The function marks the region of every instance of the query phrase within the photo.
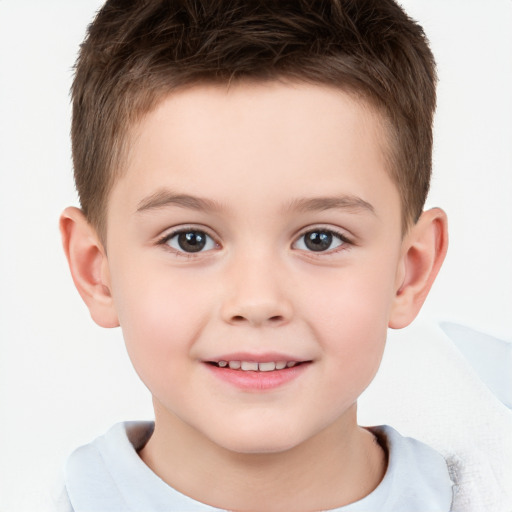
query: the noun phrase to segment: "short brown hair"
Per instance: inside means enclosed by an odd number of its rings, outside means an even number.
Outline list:
[[[436,78],[435,63],[423,30],[392,0],[108,0],[89,27],[78,57],[72,92],[73,105],[72,140],[75,180],[83,212],[101,235],[105,235],[105,211],[109,192],[122,168],[129,128],[170,92],[178,88],[199,83],[228,83],[234,80],[267,80],[282,79],[334,86],[359,95],[381,112],[388,126],[390,174],[401,194],[403,226],[407,227],[419,217],[428,192],[431,172],[432,124],[436,100]]]

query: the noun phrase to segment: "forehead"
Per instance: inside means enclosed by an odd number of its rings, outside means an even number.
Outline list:
[[[394,189],[386,170],[386,132],[380,115],[363,101],[346,92],[326,86],[273,82],[258,83],[240,83],[233,85],[198,85],[168,95],[132,129],[130,147],[122,175],[112,190],[112,199],[120,195],[134,206],[165,187],[189,195],[210,196],[219,203],[228,203],[234,199],[260,195],[269,203],[271,199],[292,202],[305,196],[326,195],[332,187],[332,194],[350,194],[364,199],[368,194],[377,195],[379,180]]]

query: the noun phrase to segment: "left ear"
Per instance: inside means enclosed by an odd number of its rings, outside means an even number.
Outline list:
[[[420,218],[412,227],[404,238],[402,250],[402,260],[400,264],[396,294],[393,303],[389,323],[389,327],[396,329],[402,328],[410,324],[417,315],[423,304],[445,258],[448,245],[447,217],[444,211],[438,208],[423,212]]]

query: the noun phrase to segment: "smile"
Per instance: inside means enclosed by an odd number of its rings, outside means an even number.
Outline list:
[[[217,359],[205,360],[206,366],[215,377],[242,391],[255,393],[268,392],[290,383],[306,373],[313,362],[312,360],[297,360],[283,354],[266,355],[258,357],[240,354],[232,354],[230,358],[226,355]]]
[[[222,360],[218,361],[211,361],[209,363],[220,368],[227,368],[234,370],[258,372],[268,372],[290,368],[302,364],[302,362],[294,361],[275,361],[277,362],[270,361],[266,362],[246,361],[227,361]]]

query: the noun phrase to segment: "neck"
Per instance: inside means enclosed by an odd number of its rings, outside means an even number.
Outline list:
[[[140,453],[142,460],[161,478],[176,490],[197,500],[219,508],[241,511],[264,510],[270,512],[286,510],[305,511],[336,508],[359,500],[372,492],[383,478],[386,467],[386,456],[371,433],[357,426],[355,404],[343,420],[331,425],[298,446],[280,453],[237,453],[219,446],[176,417],[155,407],[156,417],[154,434]]]

